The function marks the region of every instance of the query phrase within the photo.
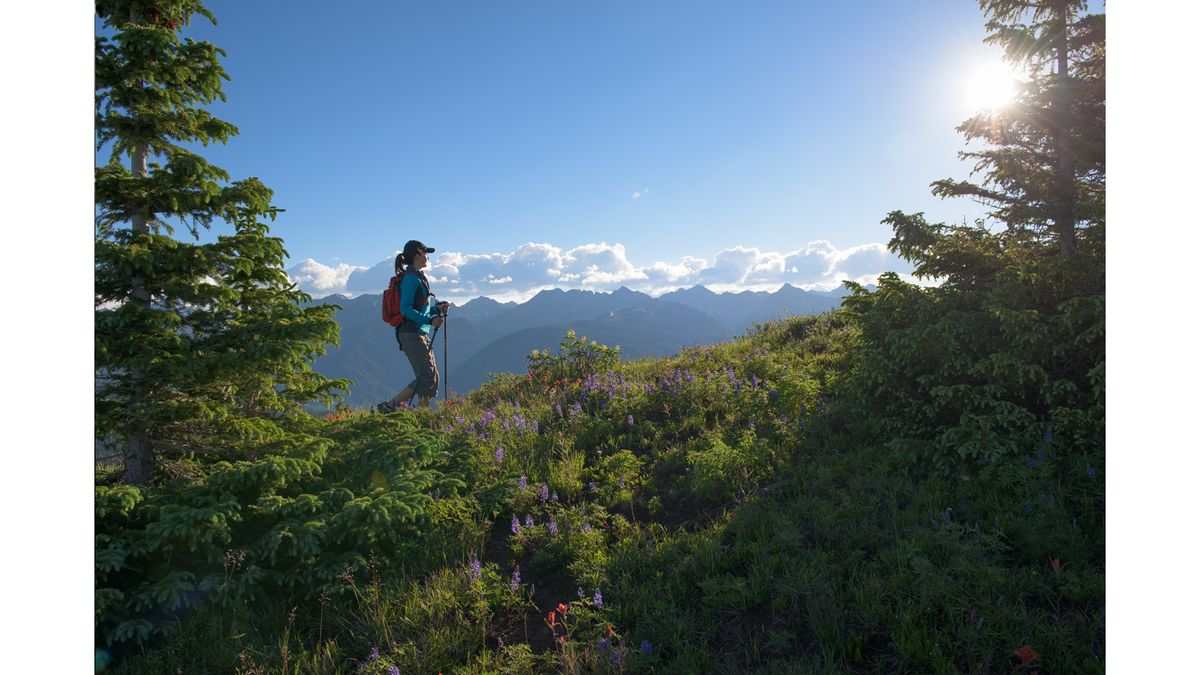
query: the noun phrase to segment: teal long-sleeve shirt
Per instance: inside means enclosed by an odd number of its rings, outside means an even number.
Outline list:
[[[407,332],[420,332],[427,335],[430,333],[432,318],[437,315],[436,304],[426,295],[427,281],[424,274],[420,272],[416,272],[403,275],[400,290],[400,309],[406,320],[399,330]],[[414,307],[414,300],[424,300],[425,304],[421,307]]]

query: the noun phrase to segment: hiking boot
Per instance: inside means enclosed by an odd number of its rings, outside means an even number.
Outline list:
[[[394,412],[399,408],[391,401],[387,400],[380,403],[375,406],[376,411],[381,414],[386,414]]]

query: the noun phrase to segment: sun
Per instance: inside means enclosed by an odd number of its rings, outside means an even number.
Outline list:
[[[1003,61],[997,60],[976,67],[967,77],[964,89],[964,101],[971,112],[995,112],[1014,101],[1017,91],[1017,76],[1011,65]]]

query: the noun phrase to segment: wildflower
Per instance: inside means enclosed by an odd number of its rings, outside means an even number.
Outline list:
[[[626,419],[626,423],[628,426],[632,426],[634,424],[634,420],[632,414],[629,414]]]
[[[1025,463],[1028,469],[1032,469],[1036,467],[1036,463],[1035,460],[1027,455],[1025,459]]]
[[[550,535],[555,536],[558,534],[559,530],[558,526],[555,520],[550,520],[547,526],[547,529]]]
[[[1038,448],[1039,449],[1036,457],[1038,461],[1045,461],[1047,457],[1047,454],[1044,446]]]
[[[1031,502],[1027,502],[1024,507],[1025,514],[1026,513],[1032,513],[1033,507],[1032,503]]]
[[[583,532],[587,533],[592,531],[592,527],[589,522],[585,520],[581,528]]]
[[[533,420],[532,423],[532,430],[535,434],[539,433],[539,424],[538,420]]]
[[[560,614],[564,616],[568,613],[570,606],[564,603],[558,603],[557,609]]]
[[[522,473],[518,481],[518,486],[519,490],[525,490],[527,486],[527,479],[526,474]]]
[[[1051,427],[1047,427],[1044,433],[1043,440],[1044,445],[1049,445],[1052,443],[1053,435]]]
[[[495,451],[494,457],[497,464],[503,462],[505,455],[503,448],[498,446]]]
[[[602,596],[600,590],[596,589],[595,593],[592,598],[592,601],[596,608],[602,609],[604,605]]]
[[[606,651],[609,648],[610,642],[608,638],[602,638],[598,644],[598,650],[602,653]]]
[[[1061,572],[1061,562],[1060,558],[1056,557],[1050,559],[1050,563],[1053,571],[1057,574]]]
[[[549,496],[549,492],[548,487],[546,483],[542,483],[539,494],[540,501],[544,502],[548,500]]]
[[[526,527],[534,527],[534,521],[531,515],[527,513],[524,523]]]
[[[371,651],[368,656],[368,661],[376,661],[380,659],[380,655],[378,647],[373,647]]]
[[[558,496],[556,491],[552,493],[551,497],[551,501],[556,502],[560,501],[559,500],[559,496]]]
[[[623,653],[619,650],[614,649],[611,653],[611,659],[614,665],[619,666],[623,658]]]
[[[559,417],[562,417],[563,415],[561,404],[556,404],[555,407],[556,412]]]
[[[1096,475],[1095,469],[1089,463],[1086,468],[1086,474],[1089,479],[1095,479]]]
[[[577,596],[581,601],[584,597],[584,592],[581,587],[577,587]]]
[[[516,592],[520,586],[521,582],[521,578],[520,574],[519,565],[516,565],[514,569],[512,576],[510,580],[510,591]]]
[[[754,431],[756,428],[755,423],[752,421],[747,424],[749,430]]]
[[[478,557],[472,554],[471,559],[470,575],[472,580],[481,580],[481,563]]]
[[[400,675],[400,671],[398,667],[393,665],[388,668],[388,675]]]
[[[556,613],[554,610],[550,610],[547,615],[546,623],[552,628],[556,622]]]
[[[774,402],[778,397],[778,391],[773,389],[769,392],[768,397],[771,402]]]
[[[648,640],[643,640],[640,645],[639,650],[644,654],[650,654],[652,650],[652,643]]]
[[[597,485],[594,481],[590,481],[588,484],[588,488],[590,492],[595,492],[599,489]]]
[[[519,534],[520,530],[520,523],[516,515],[512,515],[511,530],[514,535]]]
[[[1017,657],[1021,659],[1021,665],[1025,666],[1040,658],[1040,655],[1027,644],[1015,650],[1014,653]]]

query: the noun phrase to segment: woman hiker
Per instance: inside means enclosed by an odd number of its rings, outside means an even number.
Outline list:
[[[395,411],[412,398],[415,392],[419,399],[419,406],[428,407],[439,387],[439,376],[429,335],[431,327],[436,328],[442,325],[449,302],[432,303],[428,280],[422,271],[428,264],[429,254],[436,251],[415,240],[409,240],[395,260],[395,274],[403,274],[400,286],[400,308],[405,320],[396,329],[396,337],[414,372],[415,379],[393,398],[378,404],[375,409],[383,413]]]

